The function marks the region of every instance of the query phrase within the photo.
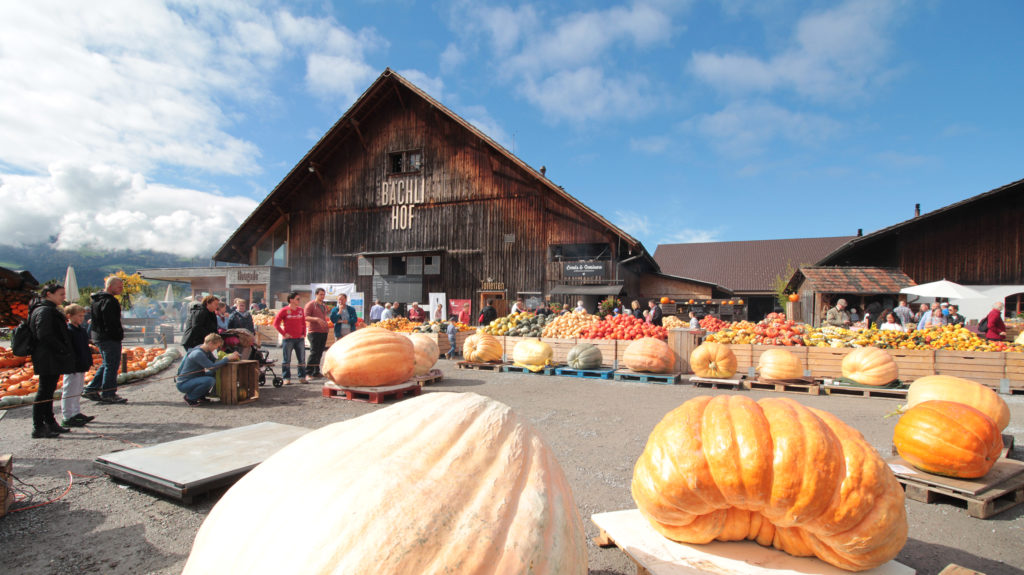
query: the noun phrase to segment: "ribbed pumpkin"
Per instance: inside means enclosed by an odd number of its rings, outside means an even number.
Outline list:
[[[804,406],[788,398],[753,399],[735,395],[695,397],[669,413],[653,430],[633,472],[632,495],[642,513],[657,531],[672,540],[695,544],[750,539],[797,556],[815,556],[839,568],[856,571],[871,569],[894,558],[907,540],[907,528],[903,490],[878,454],[859,433],[831,414]]]
[[[842,376],[862,385],[881,386],[891,383],[898,378],[898,366],[888,352],[882,349],[873,347],[864,347],[855,349],[844,357],[841,366]]]
[[[414,373],[414,346],[410,339],[399,333],[376,327],[368,327],[356,331],[337,341],[325,353],[323,373],[337,385],[345,387],[369,387],[394,385],[408,380]]]
[[[473,393],[431,393],[403,401],[370,414],[314,430],[269,457],[228,490],[207,516],[196,536],[183,574],[236,573],[279,575],[287,573],[318,574],[375,574],[388,575],[462,573],[587,574],[587,552],[584,528],[562,469],[535,429],[504,404]],[[288,497],[267,497],[267,486],[287,486]]]
[[[414,347],[414,375],[418,376],[428,373],[438,361],[440,354],[436,336],[432,334],[420,333],[414,333],[410,334],[405,334],[412,340]]]
[[[553,351],[550,345],[538,339],[525,339],[517,343],[513,349],[513,361],[514,365],[527,368],[531,371],[537,372],[542,370],[546,366],[550,364],[553,357]]]
[[[503,353],[503,348],[500,342],[492,335],[481,333],[477,333],[468,337],[464,343],[463,356],[467,361],[483,363],[501,361]]]
[[[690,366],[694,373],[700,377],[721,378],[728,378],[735,374],[738,364],[736,356],[728,346],[712,342],[705,342],[693,350],[690,357]]]
[[[982,478],[997,461],[1003,446],[1000,431],[992,419],[980,411],[968,405],[950,401],[932,400],[920,403],[909,409],[901,416],[894,430],[893,442],[900,456],[916,467],[929,473],[958,478]]]
[[[673,371],[676,357],[674,353],[665,341],[651,337],[644,337],[633,341],[627,347],[623,356],[623,361],[628,369],[638,372],[661,373],[669,373]]]
[[[604,360],[600,348],[590,343],[580,343],[571,348],[567,356],[567,363],[570,368],[582,370],[595,369],[599,368]]]
[[[935,400],[953,401],[969,405],[988,415],[996,424],[997,428],[1001,431],[1007,427],[1010,419],[1010,411],[1005,401],[992,389],[973,381],[953,376],[941,375],[933,375],[920,378],[911,383],[907,396],[907,408],[911,408],[926,401]]]
[[[803,366],[799,358],[789,351],[782,349],[771,349],[763,352],[759,359],[757,370],[762,378],[778,380],[795,379],[803,377]]]

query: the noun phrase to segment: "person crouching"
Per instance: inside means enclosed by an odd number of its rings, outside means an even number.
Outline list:
[[[206,335],[202,344],[190,350],[183,360],[177,372],[176,384],[177,390],[185,394],[184,399],[189,406],[197,406],[210,401],[205,397],[213,387],[216,381],[213,373],[229,361],[237,361],[240,357],[236,351],[217,361],[215,354],[223,344],[223,338],[216,333]]]

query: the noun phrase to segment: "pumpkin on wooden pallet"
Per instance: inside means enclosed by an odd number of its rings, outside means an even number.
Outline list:
[[[759,359],[757,370],[761,377],[765,379],[778,380],[797,379],[803,377],[803,366],[799,358],[794,354],[784,349],[771,349],[763,352]]]
[[[372,413],[312,431],[267,458],[227,491],[210,512],[197,533],[183,574],[237,573],[278,575],[284,573],[370,573],[384,575],[467,573],[587,574],[587,538],[567,480],[553,453],[530,424],[504,404],[473,393],[438,393],[415,397]],[[267,497],[267,485],[288,486],[288,497]]]
[[[513,359],[514,365],[522,367],[534,372],[538,372],[551,363],[553,356],[553,350],[549,344],[538,339],[526,339],[517,343],[513,349]]]
[[[737,370],[738,362],[734,353],[727,345],[711,342],[704,342],[691,352],[690,361],[691,368],[698,377],[726,379],[732,377]]]
[[[911,408],[926,401],[935,400],[953,401],[971,406],[989,416],[995,423],[1000,432],[1006,428],[1010,419],[1010,412],[1007,404],[995,391],[983,385],[973,381],[953,376],[943,375],[932,375],[919,378],[912,383],[907,393],[907,408]]]
[[[902,415],[894,430],[893,442],[900,456],[914,466],[924,471],[944,476],[969,479],[982,477],[987,474],[999,457],[1003,446],[1001,434],[994,421],[982,412],[968,405],[951,401],[932,400],[914,405]]]
[[[603,357],[600,348],[590,343],[580,343],[571,348],[567,356],[567,364],[571,369],[584,370],[598,369],[603,364]]]
[[[882,349],[873,347],[856,348],[842,359],[841,369],[843,377],[851,380],[859,384],[871,386],[883,386],[893,382],[898,378],[898,366],[889,353]]]
[[[373,387],[394,385],[408,380],[413,375],[415,349],[412,341],[402,334],[375,327],[368,327],[356,331],[337,341],[325,353],[323,373],[337,385],[345,387]]]
[[[433,334],[429,335],[425,333],[412,333],[407,335],[413,343],[414,347],[414,370],[413,375],[418,376],[425,375],[431,370],[438,360],[440,356],[440,351],[437,343],[437,339]]]
[[[501,361],[504,350],[501,343],[492,335],[479,332],[468,337],[464,343],[463,350],[463,357],[468,361],[482,363]]]
[[[644,337],[631,342],[626,349],[623,356],[623,361],[628,369],[638,372],[661,373],[669,373],[673,371],[675,364],[675,354],[665,341],[651,337]]]
[[[756,402],[745,396],[722,395],[695,397],[669,413],[655,427],[635,468],[631,489],[640,510],[656,530],[671,540],[698,544],[749,539],[796,556],[814,556],[843,569],[855,571],[871,569],[894,558],[906,542],[908,528],[902,487],[871,445],[859,433],[828,412],[813,409],[787,398],[768,398]]]

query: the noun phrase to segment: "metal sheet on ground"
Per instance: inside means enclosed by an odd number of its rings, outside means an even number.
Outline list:
[[[105,454],[96,458],[93,464],[99,469],[126,482],[137,485],[189,502],[194,496],[222,486],[232,484],[254,467],[286,445],[310,431],[306,428],[269,422],[255,424],[146,447]]]

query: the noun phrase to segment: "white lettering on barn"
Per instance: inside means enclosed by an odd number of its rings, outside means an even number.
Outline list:
[[[412,228],[415,216],[414,209],[415,205],[425,203],[426,187],[424,175],[419,174],[414,176],[399,178],[393,177],[385,181],[381,186],[380,201],[381,206],[391,206],[391,230],[407,230]]]

